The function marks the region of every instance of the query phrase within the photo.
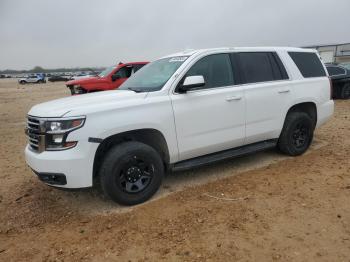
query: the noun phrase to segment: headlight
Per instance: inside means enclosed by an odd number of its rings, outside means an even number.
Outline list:
[[[46,140],[45,147],[48,151],[68,149],[74,147],[77,143],[77,141],[66,141],[69,133],[77,129],[82,127],[85,121],[85,118],[73,118],[75,119],[49,120],[45,121],[45,126]]]
[[[84,91],[80,85],[74,85],[73,88],[75,94],[83,94],[84,92]]]
[[[78,118],[78,119],[58,120],[46,121],[45,125],[47,134],[48,133],[64,133],[68,131],[73,131],[71,130],[79,128],[84,124],[85,118]]]

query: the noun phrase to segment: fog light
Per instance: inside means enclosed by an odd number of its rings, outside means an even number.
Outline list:
[[[58,144],[62,143],[63,139],[63,135],[53,135],[52,138],[54,143]]]

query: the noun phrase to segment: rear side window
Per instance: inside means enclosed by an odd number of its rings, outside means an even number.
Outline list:
[[[279,80],[288,79],[287,73],[281,61],[276,53],[270,52],[244,52],[240,53],[234,54],[238,62],[241,74],[241,83],[255,83],[271,81]]]
[[[297,66],[304,78],[319,77],[326,76],[326,73],[324,69],[320,60],[316,54],[317,53],[299,52],[288,52],[288,53],[294,62]]]

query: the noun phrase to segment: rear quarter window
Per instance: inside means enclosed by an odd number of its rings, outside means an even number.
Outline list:
[[[322,64],[319,58],[316,53],[302,52],[288,52],[288,53],[296,65],[303,76],[305,78],[317,77],[321,77],[326,76],[326,73]]]

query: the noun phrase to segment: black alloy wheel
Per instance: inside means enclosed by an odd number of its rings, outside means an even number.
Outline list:
[[[283,128],[278,141],[278,148],[284,153],[291,156],[295,156],[303,154],[309,147],[311,143],[313,138],[313,134],[315,126],[315,120],[312,120],[308,114],[304,112],[291,112],[287,114]]]
[[[305,146],[305,143],[309,142],[308,141],[308,137],[309,131],[307,126],[302,123],[298,123],[295,128],[295,129],[292,134],[292,139],[293,143],[296,148],[301,148]]]
[[[104,157],[103,161],[100,168],[99,173],[102,189],[107,196],[116,202],[125,205],[133,205],[141,203],[152,197],[156,192],[160,186],[164,175],[164,165],[159,153],[152,147],[143,143],[135,141],[129,141],[113,146]]]
[[[116,174],[116,182],[125,192],[130,193],[136,193],[140,192],[146,188],[150,183],[153,177],[154,169],[154,165],[145,159],[142,158],[142,156],[134,156],[130,159],[124,165],[117,169],[119,174]]]

